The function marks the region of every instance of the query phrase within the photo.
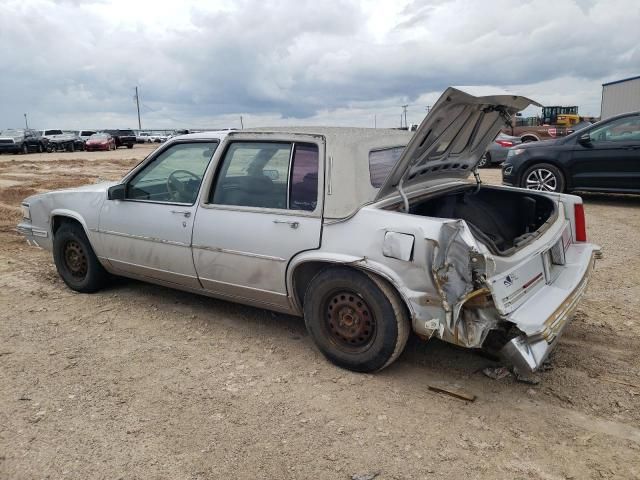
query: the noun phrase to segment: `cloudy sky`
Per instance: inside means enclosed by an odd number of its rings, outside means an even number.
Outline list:
[[[639,0],[361,0],[203,1],[109,0],[0,0],[0,128],[23,126],[26,111],[31,126],[38,128],[82,128],[137,127],[133,87],[139,85],[143,128],[203,127],[211,128],[238,127],[241,114],[246,126],[297,124],[375,126],[399,126],[402,104],[408,104],[408,122],[417,123],[448,85],[489,86],[529,96],[543,104],[579,105],[582,115],[599,115],[602,82],[640,74]]]

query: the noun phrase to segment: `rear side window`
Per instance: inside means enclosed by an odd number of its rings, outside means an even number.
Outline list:
[[[371,151],[369,154],[370,181],[372,186],[376,188],[380,188],[401,156],[405,147],[394,147],[390,148]]]
[[[319,153],[317,145],[309,144],[295,144],[291,180],[289,209],[311,211],[315,210],[317,204],[318,186]]]
[[[264,142],[234,142],[229,147],[225,155],[209,201],[214,204],[254,207],[313,211],[317,205],[318,185],[318,146],[310,144],[303,144]]]

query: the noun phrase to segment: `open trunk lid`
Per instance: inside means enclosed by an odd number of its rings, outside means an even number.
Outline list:
[[[475,167],[487,148],[505,124],[509,124],[511,116],[532,104],[540,106],[537,102],[521,96],[505,95],[476,97],[457,89],[450,87],[442,95],[422,122],[377,194],[377,200],[396,195],[399,189],[401,194],[427,186],[465,179]]]

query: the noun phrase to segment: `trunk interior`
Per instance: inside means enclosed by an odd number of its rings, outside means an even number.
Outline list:
[[[549,198],[529,191],[517,192],[482,186],[478,189],[476,185],[469,185],[431,197],[410,203],[410,214],[440,218],[461,219],[466,221],[476,238],[486,245],[493,254],[504,256],[509,255],[537,238],[556,218],[556,202]]]

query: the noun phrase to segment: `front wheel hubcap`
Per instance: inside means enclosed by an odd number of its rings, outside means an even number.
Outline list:
[[[558,185],[558,181],[554,173],[547,169],[542,168],[538,168],[531,171],[525,180],[525,187],[528,189],[543,191],[557,191]]]
[[[374,340],[376,331],[376,321],[367,303],[359,296],[353,292],[342,291],[332,295],[328,300],[325,309],[327,331],[332,342],[341,349],[353,353],[366,350]]]
[[[87,266],[87,258],[83,248],[78,242],[71,240],[65,245],[64,254],[65,263],[67,268],[73,277],[77,279],[82,279],[86,276],[88,267]]]

